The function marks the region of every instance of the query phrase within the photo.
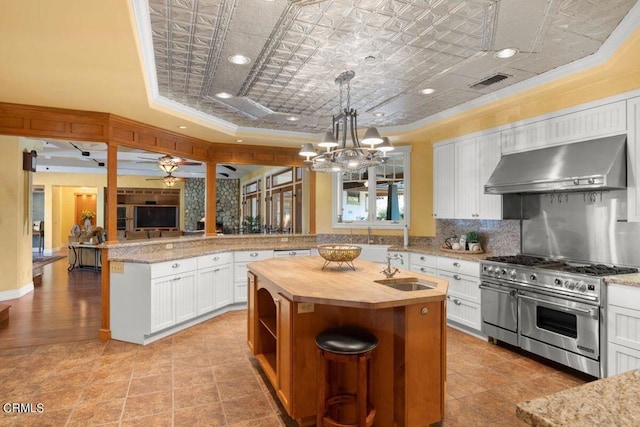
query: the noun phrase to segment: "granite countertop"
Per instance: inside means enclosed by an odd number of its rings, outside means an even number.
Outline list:
[[[632,274],[627,274],[612,276],[605,277],[605,282],[608,284],[616,284],[629,286],[640,287],[640,273],[636,273]]]
[[[544,397],[518,404],[516,412],[519,418],[530,425],[538,427],[565,426],[627,426],[631,427],[640,425],[640,371],[636,370],[611,377],[602,379]]]
[[[402,246],[393,246],[389,248],[389,251],[403,252],[411,252],[429,255],[446,257],[477,262],[485,259],[490,256],[494,256],[499,254],[491,252],[478,253],[466,252],[455,252],[442,250],[438,248],[430,246],[410,246],[406,247]]]

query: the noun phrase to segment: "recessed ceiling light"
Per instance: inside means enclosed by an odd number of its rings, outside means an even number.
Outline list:
[[[243,139],[236,139],[236,142],[240,143],[244,141]]]
[[[233,97],[233,95],[229,93],[225,92],[218,92],[220,93],[216,93],[215,96],[222,99],[229,99]]]
[[[376,117],[382,117],[386,114],[383,112],[375,112],[374,115]]]
[[[286,118],[286,120],[291,121],[298,121],[299,119],[298,117],[294,116],[290,116]]]
[[[516,48],[505,48],[495,52],[494,57],[500,59],[504,59],[512,57],[518,53],[520,51]]]
[[[179,129],[187,129],[187,126],[183,125],[178,126]]]
[[[367,63],[372,63],[376,61],[376,58],[373,56],[371,55],[364,57],[364,61]]]
[[[250,62],[250,58],[246,56],[240,54],[236,54],[228,57],[228,61],[234,64],[241,65],[247,64]]]
[[[433,94],[435,91],[435,89],[431,88],[427,88],[420,90],[421,95],[422,94],[425,95]]]

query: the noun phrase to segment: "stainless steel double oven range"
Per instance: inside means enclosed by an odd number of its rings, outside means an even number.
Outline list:
[[[481,262],[481,282],[482,332],[492,338],[502,341],[596,377],[604,377],[604,352],[602,344],[606,333],[604,324],[605,316],[604,309],[605,289],[603,276],[637,272],[637,269],[602,265],[575,265],[563,261],[551,260],[535,256],[517,255],[501,257],[490,257]]]

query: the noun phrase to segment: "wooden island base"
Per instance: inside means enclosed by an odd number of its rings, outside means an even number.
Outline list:
[[[296,257],[296,259],[274,259],[249,264],[248,343],[289,415],[302,426],[315,425],[317,377],[317,350],[315,342],[316,335],[326,328],[341,325],[353,325],[365,328],[377,336],[379,343],[373,354],[371,362],[371,401],[376,410],[375,425],[422,427],[441,421],[444,414],[445,353],[446,343],[445,301],[447,281],[409,272],[405,277],[418,277],[432,281],[436,285],[436,289],[410,292],[398,291],[373,282],[381,277],[379,264],[359,261],[355,272],[339,271],[321,271],[322,259],[318,257]],[[348,389],[355,389],[355,373],[344,369],[338,372],[332,382],[346,385]]]

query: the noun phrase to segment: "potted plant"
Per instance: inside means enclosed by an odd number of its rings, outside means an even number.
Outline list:
[[[466,238],[469,250],[470,251],[480,251],[481,247],[479,241],[480,236],[479,232],[475,231],[470,231],[466,233]]]

